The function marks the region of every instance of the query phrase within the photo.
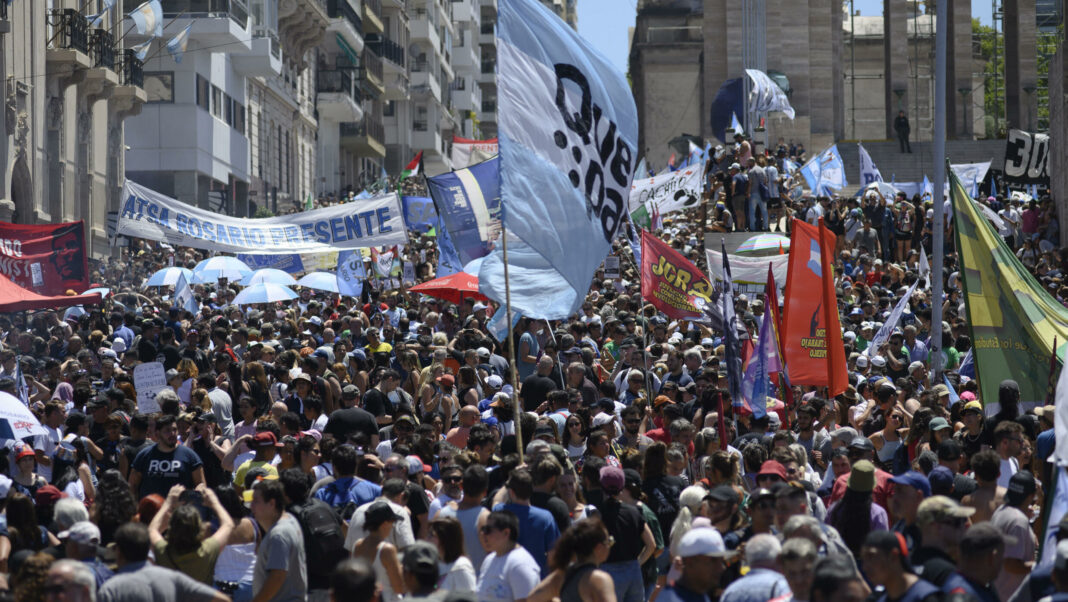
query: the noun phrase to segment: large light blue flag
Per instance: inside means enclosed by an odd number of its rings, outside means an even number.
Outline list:
[[[458,170],[427,178],[426,182],[428,189],[461,263],[465,265],[473,260],[487,255],[500,231],[501,202],[500,197],[500,158],[495,156],[489,160]]]
[[[174,59],[176,63],[180,63],[184,54],[187,50],[189,38],[189,33],[193,23],[191,23],[167,42],[166,47],[168,52]]]
[[[831,145],[803,166],[801,172],[809,188],[814,194],[829,195],[835,190],[840,190],[848,185],[845,174],[844,165],[836,145]]]
[[[743,396],[752,412],[754,418],[760,418],[766,414],[768,392],[769,386],[769,373],[774,372],[783,372],[774,333],[774,319],[771,313],[771,308],[769,304],[765,309],[757,344],[746,368],[742,385]]]
[[[503,343],[507,340],[508,328],[506,308],[502,306],[498,308],[487,323],[486,328],[489,334],[494,337],[497,341]],[[519,322],[521,315],[517,312],[513,310],[511,328],[514,329]]]
[[[881,174],[868,153],[861,143],[858,143],[858,151],[860,170],[860,183],[863,188],[873,183],[880,182],[884,182]]]
[[[463,262],[453,242],[452,237],[449,231],[446,227],[442,216],[438,216],[437,225],[438,264],[436,271],[436,277],[443,277],[458,273],[464,270],[464,266],[467,262]]]
[[[500,151],[502,215],[505,228],[510,232],[509,251],[512,305],[525,316],[540,319],[561,319],[577,311],[625,216],[636,154],[638,128],[635,102],[626,78],[586,40],[536,0],[500,0],[498,22],[498,134]],[[481,293],[501,303],[505,298],[503,260],[494,252],[483,262],[479,275]]]
[[[103,22],[105,16],[108,12],[113,7],[116,0],[104,0],[104,3],[101,12],[93,15],[87,15],[86,19],[88,20],[91,27],[99,27]]]
[[[132,46],[131,48],[138,60],[144,61],[150,49],[153,39],[151,38],[146,41],[140,44]]]
[[[418,232],[426,232],[435,227],[438,223],[438,219],[433,200],[427,197],[403,196],[402,203],[405,223],[407,228]]]
[[[175,285],[174,301],[173,306],[182,308],[190,313],[195,315],[199,313],[201,308],[194,296],[192,288],[186,279],[184,273],[179,275],[179,277]]]
[[[731,117],[731,129],[734,134],[744,133],[744,129],[736,114],[732,112]]]
[[[133,21],[138,34],[153,37],[161,37],[163,32],[163,12],[159,0],[148,0],[136,8],[128,15]]]
[[[366,277],[366,273],[362,253],[357,249],[339,251],[336,271],[339,294],[352,297],[357,297],[361,296]]]

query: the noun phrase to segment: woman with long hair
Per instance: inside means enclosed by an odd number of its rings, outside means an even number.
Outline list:
[[[54,486],[69,497],[76,499],[84,503],[91,503],[95,495],[95,488],[92,470],[89,464],[89,455],[81,438],[70,438],[70,440],[61,442],[56,448],[53,458],[53,464]]]
[[[660,522],[663,539],[667,540],[670,533],[670,528],[674,523],[679,513],[679,506],[678,501],[682,492],[686,487],[685,482],[679,477],[669,475],[667,471],[667,446],[662,442],[656,442],[646,449],[641,486],[642,491],[646,497],[646,502],[655,514]]]
[[[294,459],[301,472],[308,476],[314,480],[318,480],[315,476],[315,467],[319,465],[322,458],[321,454],[320,441],[311,435],[304,435],[298,439],[294,452]]]
[[[701,460],[704,467],[705,481],[710,489],[720,485],[729,485],[735,487],[741,487],[740,464],[741,460],[737,454],[722,450],[717,450]]]
[[[257,411],[250,396],[245,395],[238,398],[236,402],[236,413],[241,419],[235,424],[234,431],[235,440],[244,435],[254,435],[256,431],[256,427]]]
[[[708,494],[708,490],[703,487],[694,485],[683,490],[679,498],[679,511],[668,532],[669,536],[667,540],[669,549],[672,557],[676,556],[678,552],[677,548],[683,536],[693,528],[695,520],[703,518],[704,525],[711,526],[711,524],[702,512],[705,498]]]
[[[444,364],[438,362],[434,362],[423,372],[420,381],[418,391],[418,399],[420,404],[419,408],[431,407],[435,407],[434,398],[441,394],[441,389],[438,383],[438,378],[445,374],[445,369]]]
[[[26,496],[18,493],[13,493],[7,498],[6,512],[8,532],[6,538],[10,544],[10,556],[22,550],[38,551],[48,546],[57,546],[61,543],[43,526],[39,525],[36,511],[33,500]]]
[[[855,557],[859,557],[862,546],[867,535],[872,531],[889,529],[887,513],[882,507],[872,502],[872,493],[875,483],[875,465],[866,460],[860,460],[853,465],[843,497],[832,505],[828,512],[826,522],[838,530],[847,546]]]
[[[96,485],[96,496],[90,511],[91,520],[99,526],[101,533],[101,545],[105,546],[113,542],[115,531],[122,525],[133,520],[138,511],[138,503],[135,499],[126,480],[118,470],[113,469],[104,471],[98,475],[98,481]]]
[[[597,568],[607,560],[614,541],[601,521],[593,517],[574,524],[566,530],[556,542],[550,558],[550,564],[553,570],[526,598],[527,602],[549,602],[557,598],[562,602],[616,602],[615,586],[612,578],[608,573]]]
[[[214,585],[214,568],[220,552],[227,542],[234,525],[229,513],[221,504],[214,491],[203,485],[183,496],[187,490],[180,485],[175,485],[170,491],[161,509],[153,518],[148,528],[150,541],[154,551],[156,564],[179,571],[198,581],[210,585]],[[220,524],[210,537],[205,538],[201,515],[197,507],[205,507],[214,512]],[[161,532],[164,522],[168,524],[166,538]]]
[[[578,414],[570,414],[565,421],[565,427],[561,443],[567,452],[570,458],[573,462],[578,460],[584,456],[586,451],[586,441],[587,435],[585,422],[582,415]]]
[[[219,554],[215,563],[213,578],[215,587],[232,598],[233,602],[247,602],[251,600],[257,548],[263,534],[262,530],[243,503],[241,496],[231,484],[226,484],[215,489],[216,496],[229,515],[235,525]]]
[[[568,507],[570,519],[572,524],[584,519],[588,516],[597,512],[595,507],[586,503],[581,489],[578,485],[578,479],[574,472],[570,470],[565,470],[563,474],[557,479],[556,486],[556,493],[565,503]]]
[[[245,365],[244,378],[242,385],[245,390],[238,390],[237,393],[247,392],[252,399],[257,411],[261,415],[269,411],[272,402],[271,399],[269,382],[263,365],[256,360]],[[232,399],[235,393],[231,392]]]
[[[429,542],[437,547],[439,555],[439,574],[438,589],[442,591],[455,592],[477,592],[477,576],[475,568],[469,558],[465,555],[463,527],[458,519],[454,517],[441,517],[433,519],[429,524],[428,534]]]
[[[399,363],[405,374],[400,387],[406,391],[413,398],[417,397],[420,391],[420,372],[421,368],[418,356],[414,351],[404,351],[399,354]]]
[[[396,515],[390,506],[384,501],[372,502],[365,513],[364,525],[367,535],[357,541],[352,550],[352,557],[363,560],[373,567],[376,580],[382,588],[381,602],[398,602],[405,589],[397,548],[386,540],[390,536],[395,522],[406,518]]]
[[[478,377],[474,368],[465,365],[460,367],[458,374],[457,391],[456,395],[459,402],[459,406],[472,405],[477,406],[479,399]]]

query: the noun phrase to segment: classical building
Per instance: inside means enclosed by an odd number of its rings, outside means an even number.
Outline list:
[[[88,251],[96,257],[108,252],[107,214],[118,206],[124,172],[124,121],[139,111],[146,98],[142,77],[142,63],[125,46],[116,42],[121,16],[116,9],[91,23],[82,14],[98,12],[103,2],[96,0],[16,0],[0,3],[0,62],[4,71],[0,84],[5,102],[4,119],[0,120],[0,163],[0,220],[27,224],[85,219]]]

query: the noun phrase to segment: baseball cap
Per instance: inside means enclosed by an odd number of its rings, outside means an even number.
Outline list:
[[[264,431],[253,434],[250,446],[255,448],[264,447],[279,447],[283,446],[278,442],[274,433],[269,431]]]
[[[357,386],[352,384],[347,384],[342,389],[342,393],[343,397],[350,398],[356,398],[359,394],[359,390]]]
[[[868,357],[862,355],[857,358],[855,364],[857,368],[863,369],[868,367],[869,363]]]
[[[378,525],[386,521],[396,521],[401,519],[386,501],[376,501],[369,505],[364,515],[364,524]]]
[[[982,414],[983,412],[983,407],[980,401],[968,401],[961,410],[962,414],[972,411]]]
[[[46,485],[39,488],[34,495],[36,506],[49,506],[54,504],[60,499],[67,497],[68,496],[53,485]]]
[[[932,389],[936,397],[949,396],[949,390],[947,386],[943,384],[936,384]]]
[[[35,456],[35,452],[31,446],[23,444],[19,444],[16,448],[16,461],[20,460],[25,457],[31,457]]]
[[[625,486],[625,474],[621,468],[614,466],[604,466],[599,473],[599,480],[602,488],[612,496],[622,491]]]
[[[950,469],[944,466],[937,466],[929,473],[928,478],[931,488],[932,493],[939,495],[949,495],[953,492],[954,478],[954,474]]]
[[[435,380],[443,385],[450,386],[454,385],[455,381],[455,377],[450,374],[444,374]]]
[[[101,540],[101,534],[99,528],[93,523],[89,521],[77,521],[66,530],[59,533],[57,537],[61,540],[68,540],[80,544],[99,544]]]
[[[495,389],[500,389],[503,385],[503,379],[498,375],[489,375],[486,380],[486,384]]]
[[[735,504],[740,503],[740,496],[734,488],[728,485],[720,485],[713,488],[706,497],[713,500]]]
[[[610,423],[613,419],[613,415],[602,412],[595,415],[592,421],[592,426],[595,428]]]
[[[422,459],[418,456],[414,455],[410,455],[405,458],[408,463],[408,472],[409,476],[417,474],[421,472],[428,473],[432,471],[432,467],[423,463]]]
[[[1023,502],[1026,498],[1037,490],[1037,486],[1035,478],[1031,472],[1026,470],[1020,470],[1011,477],[1009,483],[1005,496],[1005,500],[1009,505],[1016,506]]]
[[[867,437],[857,436],[848,446],[849,450],[871,451],[875,450],[873,443]]]
[[[951,498],[941,495],[936,495],[921,502],[917,511],[916,520],[917,526],[923,527],[938,522],[943,522],[953,519],[970,517],[976,510],[972,508],[963,506]]]
[[[422,574],[437,574],[439,557],[436,547],[424,541],[418,541],[404,548],[401,564],[404,570],[411,573]]]
[[[677,550],[677,555],[683,558],[700,556],[721,557],[731,556],[734,552],[727,550],[720,534],[714,527],[699,527],[690,530],[682,537]]]
[[[974,392],[970,391],[965,391],[960,394],[960,400],[967,402],[973,401],[977,401],[977,398]]]
[[[933,432],[945,429],[950,428],[948,421],[942,417],[935,417],[929,422],[928,426],[929,430]]]
[[[875,367],[884,367],[886,364],[886,359],[881,356],[876,356],[871,359],[871,364]]]
[[[892,476],[889,480],[893,483],[911,487],[921,492],[925,498],[931,496],[931,488],[930,483],[927,477],[918,471],[909,471],[900,475]]]
[[[785,467],[779,462],[775,460],[767,460],[762,464],[757,477],[768,475],[778,476],[784,482],[789,480]]]
[[[485,347],[479,347],[476,351],[477,356],[481,358],[487,358],[491,356],[489,349]]]

